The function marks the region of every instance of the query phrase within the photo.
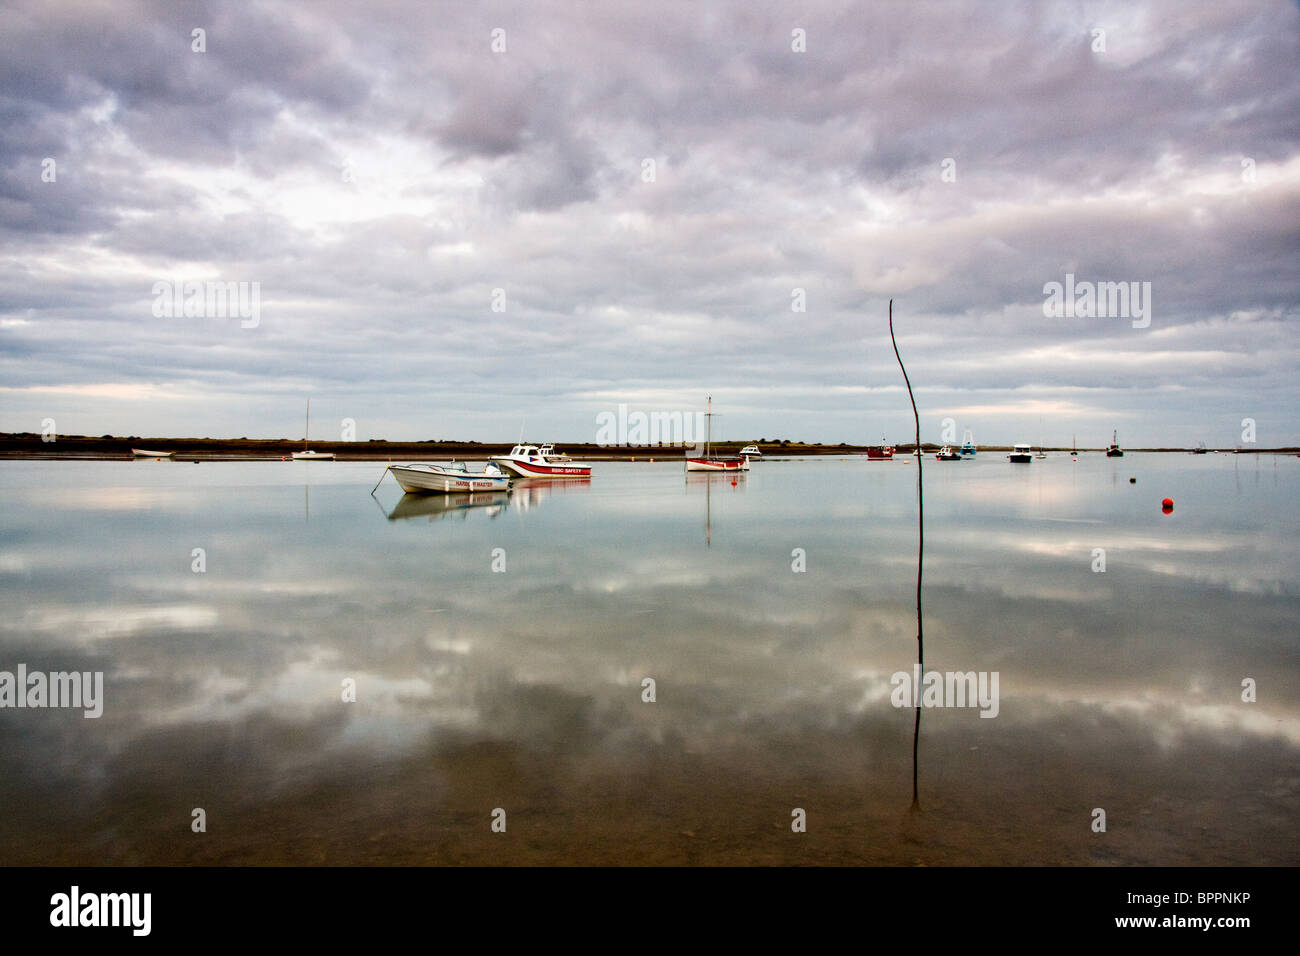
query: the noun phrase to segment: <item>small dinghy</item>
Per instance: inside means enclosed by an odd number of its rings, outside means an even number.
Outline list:
[[[511,476],[492,463],[487,464],[482,472],[470,472],[465,462],[454,461],[446,463],[416,463],[404,465],[389,465],[385,472],[391,472],[406,493],[452,493],[506,491],[510,488]]]

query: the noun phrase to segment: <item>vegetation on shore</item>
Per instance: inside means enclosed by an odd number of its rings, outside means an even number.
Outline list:
[[[303,448],[302,439],[178,438],[103,435],[98,437],[62,435],[53,441],[44,441],[39,433],[0,433],[0,458],[36,458],[78,457],[131,458],[133,448],[167,451],[184,456],[284,459]],[[311,441],[310,448],[315,451],[334,454],[343,459],[432,458],[481,458],[510,452],[515,442],[485,443],[471,441],[429,440],[417,442],[396,442],[374,439],[367,441]],[[860,455],[879,444],[827,444],[761,439],[757,440],[714,442],[711,447],[716,454],[735,455],[746,445],[757,445],[764,455]],[[664,459],[685,456],[686,450],[680,443],[633,446],[604,446],[593,443],[569,442],[559,444],[559,450],[575,458],[607,458]],[[1190,448],[1131,448],[1127,451],[1186,453]],[[1297,453],[1300,448],[1251,449],[1241,453]],[[896,455],[914,454],[914,443],[896,443]],[[979,445],[980,453],[1007,452],[1011,446]],[[937,443],[922,442],[924,453],[936,452],[941,446]],[[1103,448],[1079,448],[1080,453],[1098,453]],[[1067,453],[1071,449],[1046,447],[1047,452]],[[1220,453],[1232,453],[1233,449],[1214,449]]]

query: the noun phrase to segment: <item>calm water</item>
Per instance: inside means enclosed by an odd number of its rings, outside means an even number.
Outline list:
[[[999,672],[1000,713],[984,720],[975,709],[925,710],[919,747],[920,813],[910,813],[913,711],[891,706],[889,676],[915,663],[915,466],[850,459],[764,461],[743,478],[685,478],[678,464],[597,463],[592,482],[535,486],[469,503],[405,497],[374,463],[0,462],[0,669],[104,671],[104,715],[95,721],[70,710],[0,709],[0,862],[9,863],[1140,863],[1296,863],[1300,797],[1300,458],[1177,455],[1063,456],[1016,467],[991,452],[970,463],[926,463],[926,668]],[[207,833],[191,832],[192,809],[206,810]],[[807,833],[791,832],[792,809],[806,810]],[[493,809],[507,811],[507,833],[491,832]],[[1094,807],[1106,810],[1106,833],[1092,832]],[[1256,681],[1258,701],[1242,702],[1243,679]],[[641,701],[645,677],[656,680],[656,702]],[[344,680],[355,680],[356,702],[342,701]],[[1105,573],[1093,572],[1095,548],[1105,549]]]

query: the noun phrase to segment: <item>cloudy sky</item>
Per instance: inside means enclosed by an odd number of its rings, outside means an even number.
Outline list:
[[[1300,8],[1290,0],[1202,3],[654,3],[596,0],[460,3],[322,0],[308,3],[5,0],[0,26],[0,430],[37,432],[50,417],[61,434],[299,437],[309,395],[315,438],[337,438],[343,418],[355,419],[357,438],[513,440],[592,441],[600,412],[697,410],[712,393],[725,437],[861,442],[911,433],[910,408],[888,339],[889,297],[928,440],[938,440],[945,417],[985,442],[1104,443],[1116,427],[1124,444],[1240,444],[1243,418],[1255,418],[1260,445],[1300,444],[1297,322],[1300,308]],[[1045,284],[1150,282],[1149,324],[1126,315],[1045,316]],[[159,284],[257,283],[257,316],[160,314]]]

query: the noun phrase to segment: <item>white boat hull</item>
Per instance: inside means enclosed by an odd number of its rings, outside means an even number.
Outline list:
[[[335,457],[334,453],[321,453],[313,451],[305,451],[292,454],[292,460],[297,461],[334,461]]]
[[[171,458],[175,452],[165,451],[156,451],[132,448],[132,453],[135,457],[154,458]]]
[[[483,473],[453,472],[434,466],[423,466],[411,465],[405,466],[391,465],[388,469],[406,493],[453,493],[505,491],[509,489],[511,480],[508,475],[490,475]]]

